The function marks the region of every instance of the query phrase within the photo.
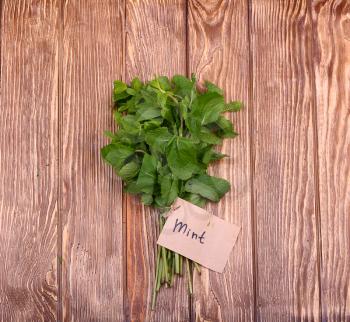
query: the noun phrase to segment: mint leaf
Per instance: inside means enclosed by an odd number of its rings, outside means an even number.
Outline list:
[[[126,131],[130,134],[135,134],[139,133],[141,129],[141,125],[137,119],[135,115],[130,115],[123,116],[119,111],[115,111],[114,114],[114,118],[116,122],[122,129]]]
[[[152,194],[153,193],[155,182],[156,184],[157,161],[155,157],[151,155],[147,154],[145,154],[143,158],[142,164],[137,181],[137,185],[140,191],[148,194]]]
[[[171,107],[169,106],[164,106],[161,110],[161,115],[169,124],[174,125],[175,122]]]
[[[170,174],[166,174],[168,175],[158,177],[158,181],[161,187],[160,194],[155,200],[157,205],[162,208],[167,207],[169,207],[174,201],[177,197],[179,192],[178,189],[178,179]]]
[[[188,193],[183,196],[183,199],[188,201],[198,206],[203,208],[205,205],[207,201],[208,200],[202,197],[198,194],[194,193]]]
[[[237,135],[231,121],[222,114],[226,112],[236,112],[242,108],[243,103],[236,101],[225,103],[223,90],[215,84],[209,81],[205,82],[206,91],[202,92],[197,89],[195,74],[190,78],[180,75],[175,75],[170,79],[165,76],[160,76],[143,83],[140,79],[134,78],[129,85],[120,80],[114,81],[113,92],[113,99],[116,109],[113,116],[119,128],[114,133],[109,131],[105,133],[112,142],[101,149],[102,158],[113,167],[125,183],[124,190],[129,193],[140,195],[141,201],[145,204],[165,209],[170,206],[177,196],[184,198],[202,207],[208,200],[217,201],[227,189],[227,182],[221,179],[208,176],[207,171],[209,164],[224,157],[222,153],[215,151],[214,146],[220,144],[225,137],[233,137]]]
[[[191,116],[199,120],[202,126],[213,122],[217,121],[221,113],[223,112],[225,105],[223,96],[215,92],[208,92],[210,93],[205,93],[197,97],[193,104]]]
[[[153,197],[152,194],[142,194],[141,199],[142,203],[146,205],[151,205],[153,201]]]
[[[179,75],[175,75],[172,79],[172,81],[175,86],[174,93],[182,97],[190,96],[193,89],[195,85],[194,82],[183,76]]]
[[[127,86],[124,82],[117,80],[118,81],[114,81],[114,94],[119,94],[123,92],[128,88]]]
[[[202,141],[209,144],[213,144],[218,145],[216,144],[221,144],[222,141],[220,137],[219,137],[208,129],[209,128],[203,127],[198,135],[198,138]]]
[[[214,84],[208,81],[206,81],[205,84],[208,93],[217,93],[221,95],[223,95],[223,90],[218,87]]]
[[[140,194],[142,192],[137,184],[137,181],[133,180],[129,181],[124,187],[124,191],[131,194]]]
[[[140,91],[140,89],[141,89],[143,85],[141,81],[137,78],[134,78],[131,83],[131,87],[136,91]]]
[[[185,191],[193,193],[197,193],[203,197],[212,201],[218,202],[223,196],[230,188],[229,182],[223,179],[203,174],[191,179],[187,181],[185,187]]]
[[[232,101],[232,102],[225,104],[224,112],[227,111],[233,112],[237,112],[241,110],[243,107],[243,103],[239,101]]]
[[[151,120],[150,120],[143,123],[144,130],[146,131],[158,128],[162,123],[163,119],[161,118],[156,118]]]
[[[180,137],[176,137],[169,146],[167,150],[167,161],[170,168],[173,174],[180,179],[185,180],[189,179],[194,173],[197,173],[201,170],[197,160],[197,149],[195,144],[189,139]]]
[[[113,97],[113,101],[115,102],[119,101],[128,97],[129,95],[126,91],[127,89],[127,85],[121,81],[115,81],[114,84]]]
[[[227,119],[223,116],[220,116],[216,123],[216,125],[222,130],[219,132],[223,133],[220,135],[223,137],[229,138],[227,137],[234,137],[238,135],[234,130],[231,121]]]
[[[146,131],[145,136],[145,140],[146,142],[154,151],[164,153],[167,146],[169,142],[173,137],[173,135],[171,135],[166,127],[162,127],[158,128]]]
[[[223,158],[228,156],[226,155],[221,153],[214,150],[210,147],[204,154],[202,158],[202,162],[207,165],[211,162],[222,159]]]
[[[112,143],[108,145],[107,145],[101,149],[101,153],[104,160],[118,170],[120,170],[130,156],[134,154],[134,149],[128,146],[118,143]]]
[[[161,111],[159,108],[155,107],[141,107],[136,113],[136,115],[137,121],[141,122],[141,121],[153,119],[158,117],[161,116]]]
[[[124,180],[127,181],[135,177],[138,173],[140,168],[138,163],[134,161],[131,161],[125,165],[119,170],[117,170],[117,174]]]
[[[104,130],[104,134],[105,136],[110,138],[111,139],[115,139],[115,134],[110,131],[106,130],[105,132]]]

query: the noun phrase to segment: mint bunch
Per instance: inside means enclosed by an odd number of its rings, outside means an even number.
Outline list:
[[[237,135],[230,120],[225,117],[224,112],[237,112],[243,107],[241,102],[225,102],[222,89],[209,82],[205,83],[206,90],[201,92],[197,89],[195,76],[190,79],[176,74],[170,81],[165,75],[144,83],[137,78],[133,79],[130,85],[118,80],[114,82],[113,101],[115,106],[114,117],[119,129],[114,133],[108,131],[104,133],[111,139],[111,143],[101,149],[103,159],[114,168],[117,175],[121,177],[124,183],[124,191],[133,194],[140,195],[142,203],[159,208],[162,213],[168,210],[178,196],[202,208],[209,201],[218,202],[230,188],[229,181],[206,174],[209,164],[227,156],[214,149],[215,145],[221,144],[224,138],[231,138]],[[182,257],[158,245],[157,267],[153,305],[157,291],[163,283],[172,286],[174,274],[182,274]],[[188,274],[191,278],[189,260],[185,259]],[[160,225],[164,225],[164,218],[161,216]],[[190,281],[189,288],[191,293],[192,286]]]

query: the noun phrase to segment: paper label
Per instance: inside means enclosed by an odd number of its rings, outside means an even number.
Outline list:
[[[178,198],[174,204],[168,218],[158,239],[157,244],[182,255],[210,269],[221,273],[224,269],[231,251],[237,239],[240,229],[240,227],[211,214],[205,210],[182,199]]]

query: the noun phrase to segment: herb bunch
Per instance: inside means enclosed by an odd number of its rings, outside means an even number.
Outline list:
[[[114,82],[113,99],[115,108],[114,117],[119,129],[114,133],[106,130],[105,134],[111,139],[110,143],[101,149],[103,159],[114,168],[115,172],[124,181],[124,192],[140,195],[143,204],[159,208],[161,214],[167,212],[177,197],[184,199],[203,208],[207,201],[218,202],[230,188],[229,182],[221,178],[208,175],[207,171],[209,164],[226,156],[213,148],[222,143],[223,138],[231,138],[237,135],[230,120],[224,116],[224,112],[238,112],[243,104],[237,101],[225,102],[222,89],[209,82],[205,83],[206,90],[202,92],[198,90],[194,74],[191,79],[176,74],[170,81],[165,75],[144,83],[137,78],[133,79],[130,85],[118,80]],[[191,264],[189,260],[163,247],[158,246],[155,284],[152,305],[154,307],[157,292],[162,284],[172,286],[175,273],[182,275],[183,263],[185,263],[189,282],[189,292],[192,293]],[[164,217],[160,216],[160,229],[164,223]],[[194,263],[196,268],[200,271],[198,265]]]

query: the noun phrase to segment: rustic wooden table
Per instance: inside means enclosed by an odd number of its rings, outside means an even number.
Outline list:
[[[350,4],[348,0],[202,0],[2,0],[1,7],[0,222],[0,321],[9,321],[278,321],[350,321]],[[158,297],[157,311],[151,312],[150,307],[154,270],[157,213],[141,206],[138,200],[122,194],[121,182],[102,161],[99,152],[105,141],[103,130],[113,128],[111,109],[111,84],[114,79],[130,80],[135,74],[145,80],[154,75],[189,74],[194,71],[201,80],[208,79],[221,85],[229,98],[246,102],[244,111],[233,115],[240,137],[224,143],[221,151],[232,156],[211,170],[232,182],[233,189],[212,211],[219,216],[243,227],[224,274],[206,272],[194,276],[194,297],[188,298],[185,281],[178,280],[174,289],[163,289]]]

